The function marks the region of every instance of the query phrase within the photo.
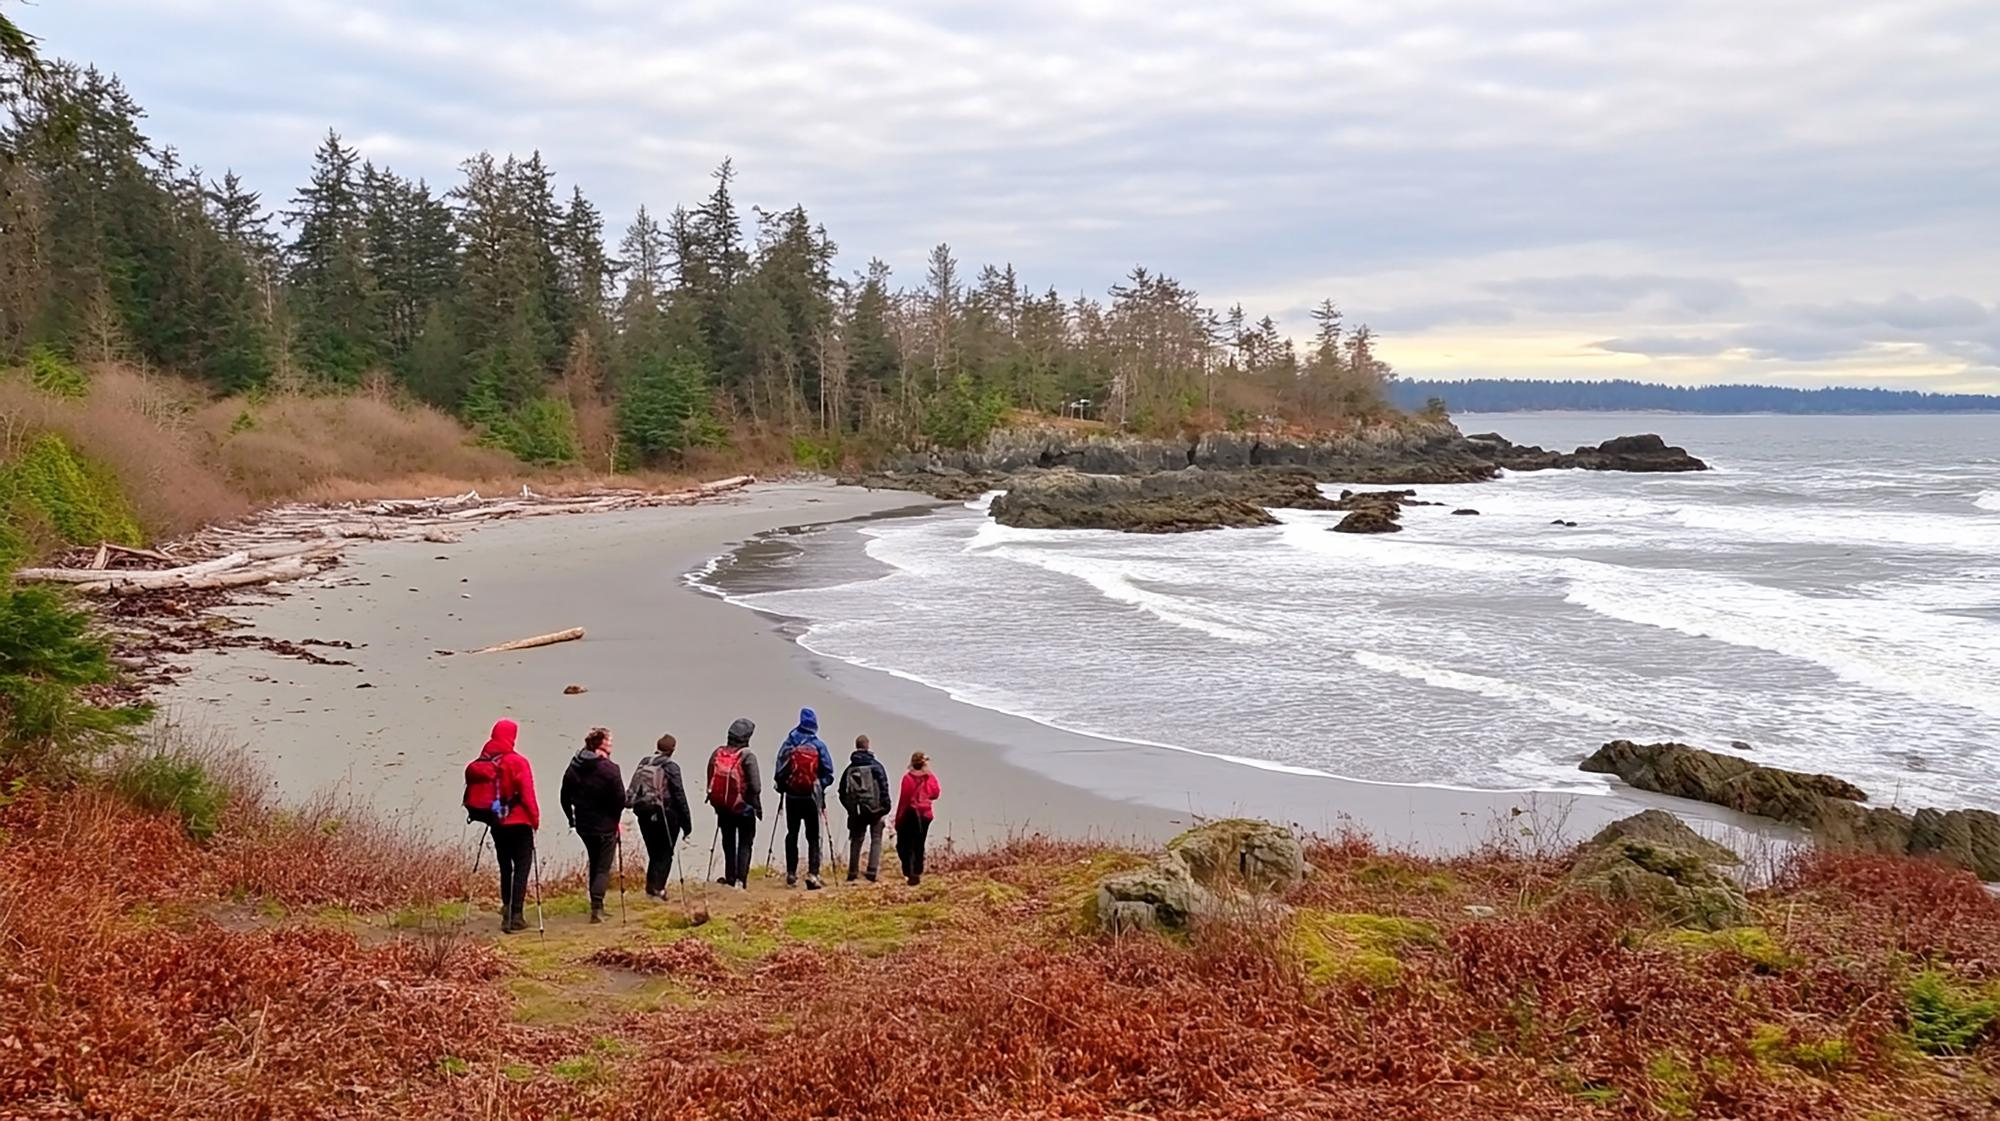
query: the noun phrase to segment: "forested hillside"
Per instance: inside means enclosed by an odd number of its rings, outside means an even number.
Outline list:
[[[1550,381],[1515,379],[1475,379],[1458,381],[1404,380],[1390,386],[1394,405],[1413,410],[1439,398],[1453,413],[1546,410],[1610,411],[1662,411],[1713,414],[1761,413],[1848,414],[2000,411],[2000,396],[1840,387],[1805,389],[1760,385],[1681,386],[1628,381]]]
[[[1319,329],[1303,355],[1270,318],[1208,308],[1181,282],[1140,267],[1098,299],[1031,288],[1012,266],[971,268],[939,244],[919,282],[901,283],[879,259],[855,275],[838,275],[834,238],[801,207],[744,207],[728,160],[715,169],[708,197],[668,209],[644,208],[616,235],[581,187],[562,188],[541,155],[472,154],[452,184],[430,184],[368,161],[332,130],[311,157],[309,177],[288,198],[271,203],[213,163],[229,153],[184,153],[146,133],[141,108],[115,77],[90,67],[53,63],[12,102],[0,210],[0,361],[130,362],[198,377],[220,392],[267,386],[355,386],[376,378],[457,416],[529,462],[655,465],[742,433],[797,436],[803,455],[829,454],[847,442],[964,444],[978,438],[1007,407],[1079,413],[1143,431],[1277,416],[1318,424],[1381,408],[1382,364],[1366,325],[1347,330],[1331,300],[1315,313]]]

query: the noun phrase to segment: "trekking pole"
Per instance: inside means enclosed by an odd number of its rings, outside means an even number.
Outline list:
[[[833,837],[830,827],[830,823],[822,795],[819,807],[820,818],[822,823],[821,842],[822,853],[826,864],[830,866],[838,862],[833,858],[835,851]]]
[[[712,839],[708,862],[704,880],[705,884],[712,881],[713,863],[717,846],[719,842],[720,828],[720,821],[718,817],[715,834]]]
[[[473,915],[473,895],[477,872],[490,831],[483,828],[481,833],[475,837],[475,859],[466,884],[465,907],[465,920],[469,921]],[[498,861],[496,841],[496,863]]]
[[[538,852],[535,857],[534,876],[538,917],[538,931],[544,942],[546,938],[546,927],[540,871],[542,862],[542,858]]]
[[[623,856],[622,839],[622,822],[619,831],[614,834],[619,866],[618,885],[621,919],[621,926],[627,922],[627,914],[625,890],[625,864]]]
[[[767,872],[775,873],[774,859],[775,843],[779,830],[777,821],[775,817],[767,840],[767,857],[766,866]],[[778,799],[781,807],[787,807],[785,801],[786,795],[781,793]]]

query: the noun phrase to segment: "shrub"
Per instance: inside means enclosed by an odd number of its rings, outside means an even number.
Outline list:
[[[150,812],[177,815],[190,837],[198,841],[207,841],[221,828],[223,812],[229,803],[228,785],[211,773],[205,761],[193,753],[170,748],[153,748],[120,760],[111,775],[112,787],[132,804]]]
[[[923,418],[922,427],[924,436],[939,446],[950,448],[969,448],[983,441],[1006,413],[1008,406],[1004,395],[991,391],[980,393],[970,378],[960,374],[953,382],[950,390],[934,401]]]
[[[1919,973],[1910,983],[1906,995],[1913,1041],[1920,1051],[1934,1055],[1957,1055],[1971,1052],[1986,1034],[2000,1024],[2000,999],[1979,994],[1958,983],[1944,972],[1932,969]]]
[[[61,436],[46,432],[29,443],[17,461],[0,469],[0,519],[14,524],[17,535],[45,524],[61,541],[76,544],[110,541],[132,545],[140,544],[144,537],[110,472],[78,455]]]
[[[131,729],[149,717],[150,709],[144,706],[101,708],[88,703],[83,690],[110,682],[114,674],[103,643],[90,633],[88,617],[68,604],[59,594],[44,588],[10,588],[0,584],[0,770],[19,770],[51,778],[66,778],[102,750],[128,740]]]
[[[819,471],[833,471],[841,467],[842,455],[837,445],[830,441],[816,440],[808,436],[794,436],[791,442],[793,461],[802,468]]]
[[[28,349],[27,363],[30,379],[36,387],[44,392],[60,397],[75,399],[85,397],[89,390],[89,382],[83,371],[54,349],[45,344],[38,343]]]

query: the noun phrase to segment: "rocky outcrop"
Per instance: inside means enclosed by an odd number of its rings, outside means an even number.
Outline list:
[[[1672,815],[1655,809],[1610,824],[1581,848],[1566,878],[1574,886],[1617,901],[1638,903],[1672,924],[1717,931],[1741,924],[1749,913],[1743,889],[1715,865],[1739,863],[1735,853],[1701,837]]]
[[[1095,923],[1105,932],[1154,931],[1181,932],[1201,916],[1248,903],[1265,903],[1302,883],[1311,872],[1299,840],[1285,828],[1249,819],[1227,819],[1202,826],[1177,836],[1153,865],[1103,878],[1089,904]]]
[[[1641,744],[1620,740],[1607,743],[1580,764],[1582,770],[1616,775],[1634,788],[1705,802],[1800,827],[1828,846],[1886,854],[1928,856],[1974,872],[1986,881],[2000,880],[2000,815],[1986,810],[1919,810],[1912,814],[1897,809],[1866,806],[1867,794],[1852,784],[1831,776],[1790,771],[1677,743]]]
[[[1162,533],[1276,524],[1269,508],[1332,509],[1334,504],[1322,494],[1310,474],[1279,471],[1214,472],[1197,468],[1135,476],[1090,474],[1068,469],[1028,472],[1013,479],[1007,493],[995,499],[990,514],[1003,525],[1033,529],[1080,528]]]
[[[1401,527],[1393,508],[1370,507],[1353,510],[1332,528],[1332,532],[1353,533],[1383,533],[1400,531]]]
[[[1465,437],[1464,442],[1476,454],[1509,471],[1532,471],[1554,469],[1642,472],[1680,472],[1708,470],[1707,464],[1680,447],[1667,445],[1659,435],[1647,434],[1613,438],[1593,447],[1580,447],[1569,453],[1554,452],[1537,446],[1517,445],[1494,432]]]
[[[861,475],[842,476],[837,481],[840,485],[859,486],[871,489],[898,490],[920,493],[948,501],[970,501],[992,490],[1005,489],[1010,483],[1005,476],[984,473],[974,474],[948,467],[930,466],[910,472],[873,472]]]

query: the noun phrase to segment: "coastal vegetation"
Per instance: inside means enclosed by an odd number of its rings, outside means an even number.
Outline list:
[[[1652,411],[1709,414],[1775,413],[1794,414],[1843,414],[2000,412],[2000,396],[1859,387],[1831,387],[1811,389],[1762,385],[1669,385],[1620,379],[1597,381],[1486,378],[1458,380],[1403,379],[1389,385],[1389,397],[1396,406],[1418,410],[1434,402],[1453,411],[1475,413],[1542,410],[1607,411]]]

